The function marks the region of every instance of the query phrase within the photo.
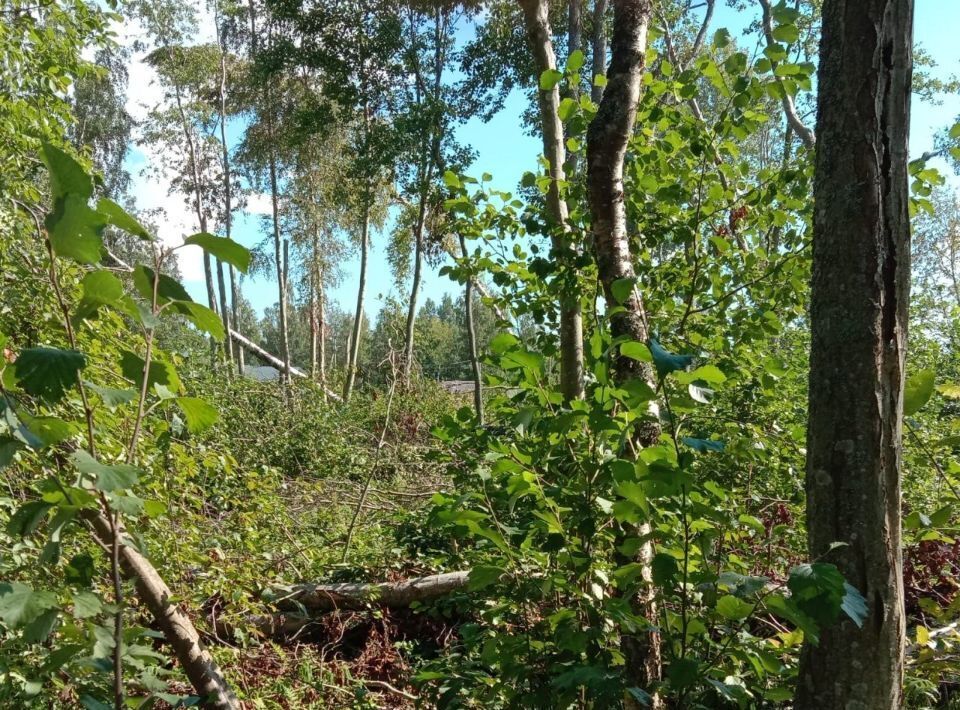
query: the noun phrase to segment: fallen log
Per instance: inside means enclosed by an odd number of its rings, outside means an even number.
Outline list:
[[[217,638],[229,638],[240,628],[270,638],[293,638],[317,620],[317,615],[338,610],[353,611],[374,607],[399,609],[409,607],[412,603],[433,601],[466,587],[470,572],[468,570],[424,576],[392,583],[346,583],[297,586],[267,590],[259,595],[279,610],[275,613],[244,615],[241,620],[230,620],[218,615],[208,614],[208,620]]]
[[[333,611],[338,609],[356,610],[374,606],[393,608],[409,607],[413,602],[426,602],[445,596],[466,586],[470,571],[458,571],[409,579],[398,582],[368,583],[345,583],[313,585],[297,585],[288,589],[273,589],[263,595],[282,611],[293,611],[305,609],[311,612]]]
[[[242,334],[231,328],[229,331],[231,338],[247,350],[269,363],[282,372],[285,368],[285,363],[279,358],[275,356]],[[290,374],[300,378],[309,379],[307,373],[291,365],[289,369]],[[342,401],[339,395],[324,387],[325,394],[336,401]]]

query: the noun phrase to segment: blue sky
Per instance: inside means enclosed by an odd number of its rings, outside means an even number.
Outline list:
[[[540,148],[539,141],[523,132],[519,118],[527,99],[518,91],[508,98],[502,111],[488,123],[472,120],[458,128],[457,138],[477,151],[477,159],[467,172],[477,177],[485,171],[493,175],[493,187],[513,191],[524,171],[535,169]],[[944,78],[960,71],[960,44],[956,39],[956,28],[960,26],[960,0],[917,0],[914,38],[938,64],[934,75]],[[960,95],[942,96],[942,104],[937,107],[914,99],[911,129],[911,155],[918,155],[933,147],[933,135],[960,115]],[[386,298],[391,295],[407,297],[407,288],[397,292],[386,257],[386,233],[375,233],[373,237],[367,287],[367,313],[374,317]],[[196,225],[190,225],[188,212],[178,197],[166,198],[162,184],[149,183],[137,176],[133,192],[138,197],[138,206],[164,206],[171,215],[169,229],[196,231]],[[328,290],[328,297],[350,312],[355,306],[359,256],[354,255],[343,263],[343,277],[339,285]],[[244,278],[243,291],[258,312],[276,302],[276,285],[272,280],[263,278]],[[266,234],[259,214],[236,214],[233,237],[249,247],[257,244]],[[186,287],[199,302],[206,302],[205,290],[199,268],[199,254],[186,254],[181,263]],[[458,293],[459,287],[437,273],[436,269],[427,267],[420,296],[421,305],[427,298],[438,299],[445,293]],[[717,11],[713,28],[727,27],[736,35],[756,17],[756,13],[743,13],[725,7]],[[146,79],[135,66],[131,72],[131,91],[144,90]],[[137,173],[149,157],[134,149],[128,163]],[[755,39],[744,46],[751,49]]]

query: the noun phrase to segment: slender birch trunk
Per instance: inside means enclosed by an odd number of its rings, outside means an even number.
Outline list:
[[[361,230],[361,258],[356,311],[351,338],[348,342],[348,350],[343,397],[344,402],[349,402],[353,390],[359,354],[363,316],[369,242],[369,234],[371,203],[370,190],[368,186],[364,199],[364,211]]]
[[[474,405],[479,423],[482,424],[484,419],[482,389],[482,371],[478,351],[478,347],[473,307],[473,300],[474,282],[473,278],[467,278],[465,288],[465,319],[471,365],[474,383]],[[468,256],[467,247],[465,238],[461,234],[459,238],[462,256],[465,260]]]
[[[559,88],[555,85],[548,90],[540,89],[538,95],[544,156],[549,164],[550,185],[546,201],[552,229],[552,250],[554,257],[560,264],[569,263],[574,252],[571,244],[567,204],[560,192],[560,182],[564,181],[565,150],[562,125],[558,112],[560,100]],[[560,314],[560,370],[561,390],[567,399],[580,398],[583,393],[583,351],[581,307],[579,289],[573,284],[561,295]],[[547,0],[520,0],[524,15],[527,38],[535,60],[538,78],[544,71],[556,69],[556,59],[553,48],[549,20],[549,6]]]

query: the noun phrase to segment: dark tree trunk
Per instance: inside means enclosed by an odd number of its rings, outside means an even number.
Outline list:
[[[908,140],[912,69],[912,0],[825,0],[821,38],[815,174],[810,375],[806,482],[809,555],[837,564],[847,581],[862,592],[870,608],[862,629],[846,619],[822,630],[819,646],[805,645],[801,658],[796,709],[861,707],[879,710],[901,707],[904,629],[902,574],[900,486],[902,407],[910,274],[910,238],[908,208]],[[846,545],[829,551],[835,541]]]
[[[599,273],[608,307],[618,302],[613,295],[613,285],[621,279],[634,280],[635,276],[627,231],[623,178],[624,162],[628,143],[634,128],[643,72],[651,7],[649,0],[617,0],[614,4],[614,25],[607,85],[595,117],[587,131],[587,175],[594,243]],[[661,675],[660,637],[656,632],[644,631],[636,634],[622,632],[626,683],[652,692]],[[613,338],[624,338],[644,342],[648,339],[646,317],[639,290],[635,288],[621,304],[624,308],[610,318]],[[658,613],[650,568],[652,549],[648,542],[638,552],[636,561],[642,565],[645,584],[631,601],[633,612],[658,625]],[[649,365],[619,355],[614,364],[616,377],[620,382],[640,377],[653,385],[654,379]],[[638,427],[637,442],[640,446],[653,445],[660,429],[654,420]],[[637,534],[642,537],[650,533],[649,524],[642,524],[634,531],[626,530],[623,534]],[[628,696],[625,703],[632,708],[637,702]],[[654,706],[660,706],[660,698],[654,697]]]
[[[563,128],[558,111],[560,100],[559,89],[556,85],[548,90],[538,90],[544,156],[548,162],[551,181],[546,198],[554,257],[562,264],[571,262],[574,253],[570,238],[567,205],[559,190],[559,183],[565,180],[564,166],[566,153],[564,143]],[[560,313],[560,370],[561,390],[567,399],[580,398],[583,393],[583,352],[581,307],[579,289],[571,282],[565,293],[561,296]],[[549,19],[549,7],[546,0],[519,0],[524,14],[527,38],[534,57],[538,80],[543,71],[556,70],[556,59],[552,43]]]

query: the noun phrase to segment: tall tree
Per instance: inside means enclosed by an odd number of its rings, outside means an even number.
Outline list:
[[[538,97],[543,152],[551,179],[546,198],[553,252],[560,265],[569,267],[574,251],[570,231],[568,206],[562,191],[565,174],[566,155],[563,128],[559,114],[560,96],[557,80],[543,82],[544,73],[556,72],[557,63],[553,46],[549,16],[549,2],[545,0],[520,0],[529,44],[534,57],[539,85]],[[582,316],[579,291],[574,284],[564,290],[561,302],[560,325],[561,390],[568,399],[579,398],[583,393],[583,349]],[[572,282],[576,280],[574,271]]]
[[[808,640],[802,654],[796,708],[898,708],[902,701],[904,621],[901,543],[901,437],[910,270],[910,231],[908,211],[908,139],[912,73],[912,0],[825,0],[823,11],[818,87],[817,144],[815,168],[810,363],[806,485],[808,538],[811,557],[836,563],[848,583],[858,588],[869,602],[869,615],[861,628],[847,620],[823,630],[816,648]]]
[[[588,193],[598,270],[608,304],[623,306],[609,318],[613,337],[646,343],[649,334],[644,306],[638,289],[634,285],[625,296],[618,294],[615,283],[636,283],[636,278],[627,230],[623,177],[627,147],[634,128],[644,68],[651,8],[650,0],[615,0],[610,63],[606,73],[608,81],[595,118],[589,126],[587,140],[587,159]],[[650,689],[660,678],[660,638],[654,631],[642,631],[636,635],[624,633],[623,644],[628,684]],[[647,541],[637,553],[647,583],[631,602],[635,613],[657,623],[657,609],[651,581],[652,546]],[[637,377],[655,385],[650,365],[620,354],[615,361],[615,373],[620,383]],[[652,421],[641,425],[637,433],[638,443],[642,446],[653,445],[659,433],[659,426]],[[642,523],[637,531],[643,539],[650,533],[649,524]],[[628,704],[636,704],[635,700],[627,698]]]

